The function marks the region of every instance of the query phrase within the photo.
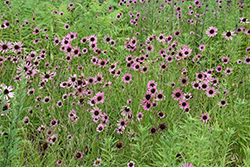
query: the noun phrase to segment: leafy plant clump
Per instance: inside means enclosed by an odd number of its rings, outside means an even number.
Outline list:
[[[250,61],[250,2],[238,0],[215,0],[211,1],[199,0],[101,0],[71,1],[65,0],[35,1],[5,0],[0,2],[0,106],[1,110],[0,125],[0,166],[92,166],[165,167],[250,166],[250,117],[249,113],[250,91],[249,65]]]

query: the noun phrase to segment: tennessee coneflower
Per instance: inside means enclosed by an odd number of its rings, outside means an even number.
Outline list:
[[[233,33],[235,32],[231,30],[232,31],[224,32],[223,32],[222,36],[224,36],[228,41],[229,39],[232,40],[232,36],[233,36],[237,35]]]
[[[45,96],[47,97],[44,97],[43,101],[44,103],[48,103],[51,99],[49,96]]]
[[[188,100],[192,98],[193,97],[191,93],[185,93],[183,99]]]
[[[158,114],[157,114],[160,119],[166,118],[165,117],[165,113],[164,115],[163,111],[159,111]]]
[[[161,101],[165,99],[165,96],[161,93],[163,93],[163,90],[159,90],[155,97],[157,98],[154,100],[159,101],[160,100]]]
[[[99,166],[102,160],[101,158],[96,158],[98,159],[94,161],[93,166]]]
[[[57,162],[58,165],[61,165],[62,163],[62,159],[59,159]]]
[[[120,127],[125,128],[126,127],[128,122],[125,121],[127,120],[120,118],[119,122],[118,120],[117,123],[118,121],[117,126]]]
[[[240,17],[240,23],[247,24],[245,23],[249,23],[247,18],[242,17],[241,19]]]
[[[27,91],[28,95],[29,96],[35,93],[35,89],[33,88],[31,89],[30,89]]]
[[[92,43],[97,43],[97,39],[96,35],[91,35],[88,39],[89,42]]]
[[[23,120],[23,124],[24,124],[28,125],[30,122],[30,120],[28,116],[25,116]]]
[[[214,97],[216,95],[216,91],[214,87],[211,87],[207,89],[206,92],[207,96],[210,97]]]
[[[93,110],[89,111],[93,114],[92,115],[93,118],[98,117],[98,119],[101,115],[101,109],[97,108],[99,107],[94,107]]]
[[[116,128],[118,134],[122,134],[125,129],[124,127],[120,127]]]
[[[130,82],[132,79],[132,75],[128,73],[126,74],[125,74],[123,78],[124,82]]]
[[[129,167],[134,167],[135,163],[132,161],[131,161],[126,165]]]
[[[149,109],[152,107],[152,103],[149,101],[144,102],[146,103],[141,104],[144,110],[149,111]]]
[[[98,94],[97,92],[95,96],[96,102],[96,104],[103,103],[104,103],[104,98],[105,100],[104,95],[104,93],[98,92]]]
[[[227,105],[227,101],[223,99],[217,104],[220,106],[226,106]]]
[[[177,37],[182,33],[178,30],[174,32],[174,35]]]
[[[5,42],[1,41],[0,42],[0,52],[2,52],[2,54],[3,54],[9,50],[10,50],[12,46],[12,42],[10,42],[6,43],[6,39]]]
[[[184,107],[189,107],[189,105],[187,101],[185,100],[181,100],[183,101],[179,101],[179,105],[180,103],[179,107],[182,109],[186,108]]]
[[[250,64],[250,57],[248,57],[248,55],[244,57],[244,63],[246,64]]]
[[[181,86],[185,86],[188,85],[189,81],[188,83],[188,78],[186,77],[182,77],[180,80]]]
[[[83,154],[81,152],[77,151],[75,154],[75,158],[78,160],[81,160],[79,159],[83,158]]]
[[[199,46],[200,51],[201,51],[205,50],[206,46],[203,44]]]
[[[22,50],[23,43],[22,45],[22,43],[18,41],[19,42],[14,42],[13,44],[12,51],[17,52]]]
[[[209,37],[212,37],[216,35],[218,30],[216,27],[211,27],[213,26],[210,27],[206,30],[209,30],[205,33],[208,34]]]
[[[209,82],[205,81],[201,83],[201,89],[205,90],[209,88]]]
[[[182,99],[183,94],[181,92],[183,91],[180,89],[174,89],[176,90],[172,91],[174,94],[175,95],[171,95],[174,99],[175,100],[180,100],[181,97]]]
[[[132,112],[130,108],[131,107],[126,106],[122,106],[124,107],[119,111],[123,111],[121,114],[121,115],[126,116],[132,114]]]
[[[153,127],[149,129],[149,130],[151,134],[155,134],[157,132],[157,128]]]
[[[50,126],[56,127],[55,126],[57,125],[58,121],[59,120],[54,119],[52,121],[51,119]]]
[[[158,127],[158,129],[162,130],[163,131],[167,129],[167,127],[166,123],[160,123]]]
[[[147,53],[148,52],[152,52],[154,49],[153,45],[147,45],[146,48]]]
[[[228,57],[224,57],[221,59],[223,63],[227,64],[229,62],[229,58]]]
[[[67,31],[70,27],[69,24],[65,24],[64,27]]]
[[[50,129],[49,130],[48,129],[46,133],[48,136],[52,134],[52,130]]]
[[[189,106],[185,106],[184,108],[184,112],[187,114],[188,114],[190,110]]]
[[[104,125],[103,124],[99,124],[96,129],[98,133],[99,131],[99,133],[102,132],[104,129]]]
[[[222,70],[222,66],[217,66],[216,69],[217,72],[221,72]]]
[[[224,72],[224,73],[228,75],[232,73],[233,69],[231,68],[226,68]]]
[[[38,131],[43,131],[47,128],[43,125],[42,125],[38,127]]]
[[[188,163],[185,163],[179,167],[196,167],[194,166],[193,166],[191,162],[190,164]],[[198,0],[198,1],[199,1],[200,0]]]
[[[156,83],[153,79],[152,81],[149,81],[147,85],[147,88],[156,88],[157,84],[157,81]]]
[[[117,149],[122,149],[124,144],[122,142],[118,141],[115,145]]]
[[[40,31],[40,27],[37,27],[33,29],[33,34],[35,35],[39,33]]]
[[[6,99],[7,100],[13,98],[14,96],[14,92],[10,92],[15,89],[13,88],[15,87],[11,86],[7,87],[5,84],[1,84],[0,87],[0,96],[1,98],[3,94],[5,100]]]
[[[208,113],[204,114],[202,114],[200,118],[201,121],[202,119],[203,123],[207,123],[207,122],[210,118],[209,116],[208,118]]]
[[[136,116],[137,116],[137,118],[139,121],[142,120],[143,116],[143,113],[139,112]]]

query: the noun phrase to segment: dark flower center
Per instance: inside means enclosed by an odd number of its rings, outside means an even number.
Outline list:
[[[167,127],[166,126],[164,123],[161,123],[159,126],[160,129],[163,130]]]
[[[51,141],[55,142],[56,141],[56,137],[55,137],[51,139],[53,140]]]
[[[176,94],[176,97],[180,97],[181,95],[178,91]]]
[[[16,50],[20,48],[18,47],[20,46],[16,45],[14,47]]]
[[[6,109],[8,108],[6,104],[3,108],[3,111],[8,110]]]
[[[151,97],[150,95],[146,95],[145,97],[148,101]]]
[[[71,52],[71,48],[69,46],[67,49],[67,52]]]
[[[77,158],[80,158],[81,156],[80,152],[79,154],[78,152],[76,155]]]
[[[203,84],[202,87],[203,88],[205,89],[207,86],[206,84]]]
[[[5,95],[9,94],[9,90],[7,89],[5,89],[4,92]]]
[[[3,44],[2,46],[3,50],[6,50],[8,48],[7,45]]]
[[[155,133],[156,132],[156,128],[151,128],[150,132],[151,130],[151,133]]]
[[[95,111],[94,114],[94,115],[98,116],[96,115],[99,115],[99,111]]]
[[[118,142],[116,145],[116,146],[118,149],[122,147],[123,143],[122,142]]]
[[[203,119],[206,120],[207,118],[207,116],[203,116]]]
[[[48,78],[51,76],[49,74],[45,74],[45,78],[49,79]]]
[[[213,90],[209,90],[209,94],[213,94],[215,92]]]
[[[102,99],[101,95],[100,97],[99,95],[97,98],[98,101],[101,101]]]
[[[129,163],[129,167],[132,167],[133,165],[133,163]]]
[[[228,37],[232,36],[231,35],[231,32],[227,32],[226,35]]]

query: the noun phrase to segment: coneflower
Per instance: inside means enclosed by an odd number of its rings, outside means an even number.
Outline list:
[[[129,167],[134,167],[135,163],[132,161],[131,161],[126,165]]]
[[[229,39],[232,40],[232,36],[233,36],[237,35],[233,33],[235,32],[231,30],[232,31],[224,32],[223,32],[222,36],[224,36],[228,41]]]
[[[216,35],[218,30],[216,27],[210,26],[212,27],[210,27],[206,30],[209,30],[205,33],[208,34],[209,37],[212,37]]]
[[[75,157],[78,161],[79,160],[83,158],[83,156],[82,152],[78,151],[75,153]]]
[[[23,124],[24,124],[28,125],[30,122],[30,120],[28,116],[25,116],[23,120]]]
[[[171,95],[174,99],[175,100],[180,100],[181,97],[182,99],[183,95],[181,92],[183,91],[180,89],[176,89],[172,92],[175,94]]]
[[[132,75],[128,73],[126,74],[125,74],[123,78],[124,82],[130,82],[132,79]]]
[[[124,144],[121,142],[119,141],[115,144],[116,148],[121,149],[123,148]]]
[[[210,118],[209,116],[208,118],[208,113],[204,114],[202,114],[200,118],[201,121],[202,119],[203,123],[207,123],[207,122]]]
[[[94,161],[93,166],[99,166],[102,160],[101,158],[96,158],[98,159]]]

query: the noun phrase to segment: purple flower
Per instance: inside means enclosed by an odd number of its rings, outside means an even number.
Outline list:
[[[202,119],[203,123],[207,123],[207,122],[210,118],[209,116],[208,118],[208,113],[204,114],[202,114],[200,118],[201,121]]]
[[[134,167],[135,163],[132,161],[131,161],[126,165],[129,167]]]
[[[190,164],[188,163],[185,163],[179,167],[196,167],[194,166],[193,166],[191,162]]]

